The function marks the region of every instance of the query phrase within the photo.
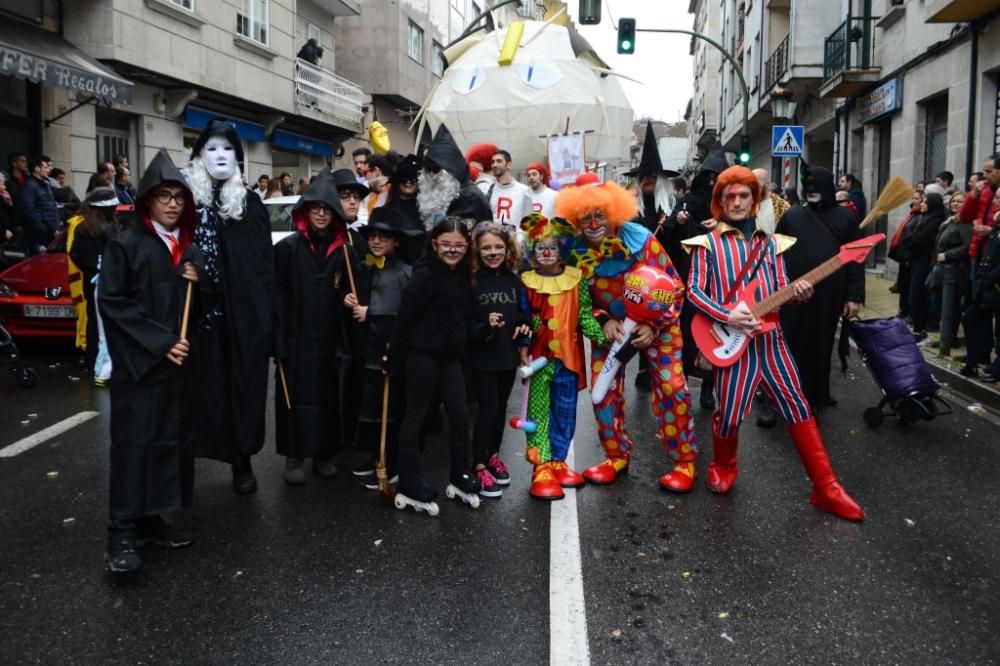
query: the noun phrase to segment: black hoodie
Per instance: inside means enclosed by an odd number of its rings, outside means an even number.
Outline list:
[[[925,195],[927,210],[916,222],[913,233],[910,237],[906,248],[910,262],[928,261],[934,253],[936,236],[939,228],[947,216],[942,196],[936,193],[929,193]]]
[[[477,221],[492,220],[489,202],[479,188],[470,180],[468,166],[463,155],[447,127],[442,124],[438,129],[424,157],[425,162],[432,162],[452,175],[460,184],[459,194],[448,207],[446,214],[464,219],[472,219]]]

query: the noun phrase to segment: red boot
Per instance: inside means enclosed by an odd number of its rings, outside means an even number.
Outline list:
[[[563,490],[552,471],[550,463],[545,463],[536,466],[533,473],[531,486],[529,491],[531,496],[543,500],[556,500],[561,499],[565,496]]]
[[[621,473],[627,470],[629,462],[629,457],[621,457],[617,458],[607,458],[599,464],[589,467],[583,473],[583,477],[588,481],[600,485],[607,485],[613,483]]]
[[[724,494],[730,491],[738,475],[737,460],[738,434],[728,437],[724,437],[717,433],[713,426],[713,457],[708,469],[706,483],[710,490],[716,493]]]
[[[689,462],[687,463],[676,463],[671,471],[660,477],[659,482],[662,488],[669,491],[677,493],[690,493],[693,487],[695,478],[695,465]]]
[[[833,470],[814,417],[805,421],[789,425],[788,430],[810,478],[813,484],[813,492],[809,500],[814,506],[847,520],[862,521],[865,516],[863,509],[850,497],[839,483]]]
[[[570,468],[566,462],[562,461],[551,461],[550,467],[556,480],[562,488],[578,488],[586,484],[584,477],[574,470]]]

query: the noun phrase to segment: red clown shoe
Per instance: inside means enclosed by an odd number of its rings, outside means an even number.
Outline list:
[[[551,463],[544,463],[535,467],[529,492],[532,497],[543,500],[557,500],[564,498],[564,493],[551,467]]]
[[[659,480],[661,487],[666,490],[677,493],[690,493],[693,487],[695,478],[695,467],[693,463],[676,463],[672,471],[663,475]]]
[[[569,467],[567,463],[563,461],[551,461],[550,467],[557,482],[564,488],[577,488],[583,486],[586,482],[583,476]]]
[[[627,470],[629,463],[629,457],[621,457],[619,458],[608,458],[598,464],[588,468],[584,471],[583,476],[589,482],[600,485],[607,485],[612,483],[617,479],[619,475]]]

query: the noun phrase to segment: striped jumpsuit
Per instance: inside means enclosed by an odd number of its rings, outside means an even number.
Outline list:
[[[715,369],[715,384],[719,407],[713,418],[713,427],[716,433],[724,437],[734,436],[751,409],[754,392],[759,384],[778,407],[783,418],[789,424],[799,423],[812,417],[801,385],[798,369],[785,341],[781,327],[777,326],[769,332],[758,335],[751,339],[742,357],[732,366]],[[764,259],[755,275],[751,275],[753,266],[744,278],[741,288],[753,278],[759,280],[756,296],[757,302],[786,286],[788,281],[782,252],[794,244],[794,239],[779,235],[768,236],[757,230],[749,241],[735,228],[720,222],[712,232],[682,242],[693,251],[688,288],[688,299],[700,312],[721,323],[728,322],[729,311],[720,305],[720,301],[729,290],[743,266],[761,242],[768,243]]]
[[[648,356],[652,381],[652,409],[658,425],[659,436],[668,455],[675,464],[695,463],[698,455],[690,398],[683,369],[681,332],[679,314],[682,303],[683,284],[663,247],[648,230],[634,223],[625,223],[619,233],[619,238],[627,252],[621,256],[598,258],[589,282],[595,315],[600,320],[603,314],[623,321],[626,317],[622,299],[625,274],[634,267],[647,265],[660,269],[676,281],[676,307],[666,310],[658,323],[659,332],[651,346],[639,352]],[[600,441],[608,459],[629,458],[634,446],[625,424],[624,373],[620,372],[604,399],[594,407]],[[613,340],[604,345],[591,344],[592,380],[597,379]]]

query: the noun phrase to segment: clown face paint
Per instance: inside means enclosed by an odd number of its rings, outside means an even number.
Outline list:
[[[486,233],[481,236],[479,240],[479,250],[480,260],[483,265],[492,270],[496,270],[502,266],[506,258],[506,245],[502,238],[491,233]]]
[[[580,222],[584,235],[589,245],[594,247],[599,246],[608,234],[608,219],[602,210],[596,210],[582,216]]]
[[[199,154],[210,176],[217,181],[227,181],[234,173],[236,169],[236,154],[234,146],[223,137],[212,137],[206,143]]]
[[[559,245],[557,240],[551,237],[543,237],[536,240],[533,247],[534,259],[539,272],[547,273],[558,272],[560,257]]]

